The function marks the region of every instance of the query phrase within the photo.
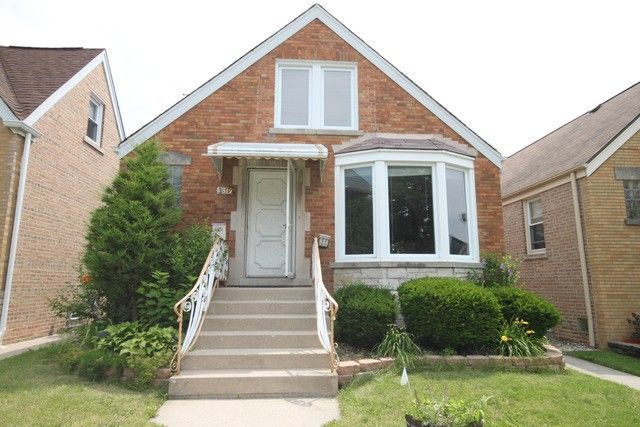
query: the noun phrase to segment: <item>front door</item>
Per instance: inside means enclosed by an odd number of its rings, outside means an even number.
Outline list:
[[[287,277],[288,242],[287,236],[287,220],[289,197],[287,197],[287,189],[291,186],[291,182],[287,183],[287,170],[279,169],[249,169],[248,184],[247,219],[246,272],[247,277]]]

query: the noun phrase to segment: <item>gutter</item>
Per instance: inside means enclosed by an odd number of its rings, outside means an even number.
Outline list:
[[[577,186],[576,172],[571,172],[571,185],[575,219],[576,225],[576,233],[578,241],[578,249],[580,261],[583,291],[586,309],[589,340],[589,344],[591,347],[595,347],[595,337],[594,330],[592,309],[586,260],[584,239],[581,220],[581,216]]]
[[[11,241],[5,286],[1,317],[0,318],[0,343],[5,334],[6,330],[13,278],[17,248],[26,183],[30,150],[32,139],[41,135],[31,127],[20,121],[5,121],[2,123],[13,131],[13,132],[24,136],[23,152],[20,164],[20,171],[17,195],[13,221],[13,227],[11,237]]]

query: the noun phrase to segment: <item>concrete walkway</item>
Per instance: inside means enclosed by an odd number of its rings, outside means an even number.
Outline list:
[[[51,335],[53,336],[48,336],[31,340],[19,342],[14,344],[10,344],[5,346],[0,346],[0,360],[17,355],[30,350],[34,350],[47,345],[51,344],[60,340],[62,338],[58,335]]]
[[[159,410],[157,417],[150,421],[170,427],[177,426],[255,426],[270,426],[277,427],[282,426],[319,427],[333,420],[341,418],[337,399],[317,398],[319,399],[301,398],[299,399],[235,399],[169,400],[165,402]]]
[[[603,366],[570,356],[564,355],[565,362],[567,367],[576,371],[602,379],[610,381],[630,387],[635,389],[640,390],[640,377]]]

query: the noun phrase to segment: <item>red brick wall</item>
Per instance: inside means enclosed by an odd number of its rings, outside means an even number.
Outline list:
[[[230,212],[236,209],[236,200],[232,197],[216,196],[216,185],[231,186],[231,162],[226,160],[222,182],[218,180],[210,160],[201,156],[209,144],[222,141],[270,141],[320,143],[328,147],[330,152],[322,184],[320,180],[318,165],[313,162],[307,162],[311,169],[311,186],[307,188],[305,204],[311,215],[311,236],[320,233],[334,235],[334,206],[333,159],[331,145],[342,143],[351,137],[331,135],[293,135],[273,134],[268,131],[274,126],[274,87],[276,59],[304,59],[357,62],[358,68],[359,120],[360,130],[367,132],[412,133],[436,133],[463,143],[462,138],[318,20],[311,23],[227,84],[165,128],[157,136],[167,150],[180,152],[192,156],[193,164],[184,168],[182,199],[186,222],[201,221],[225,221],[229,230]],[[503,235],[499,175],[499,169],[482,155],[476,161],[476,179],[481,251],[503,252]],[[330,256],[323,256],[323,273],[328,283],[333,277],[328,266],[332,260]],[[235,237],[231,231],[229,237],[232,256]],[[309,255],[311,239],[307,236],[306,253]]]
[[[533,198],[540,198],[543,205],[543,215],[546,251],[545,255],[527,255],[525,238],[524,201],[518,201],[504,206],[505,242],[506,252],[512,256],[522,260],[520,271],[522,281],[526,289],[535,292],[548,299],[559,308],[563,316],[563,322],[552,331],[557,338],[588,344],[588,334],[578,330],[578,317],[587,318],[584,299],[572,196],[570,183],[566,183],[538,194]]]
[[[51,313],[47,300],[55,295],[68,284],[76,282],[76,269],[85,246],[84,237],[90,213],[99,206],[103,189],[111,182],[119,167],[118,157],[113,150],[120,142],[103,67],[94,70],[45,114],[33,127],[44,135],[36,139],[31,149],[11,299],[9,308],[7,330],[3,344],[44,336],[57,331],[63,323]],[[86,130],[90,96],[92,92],[105,102],[102,143],[103,153],[99,152],[82,140]]]

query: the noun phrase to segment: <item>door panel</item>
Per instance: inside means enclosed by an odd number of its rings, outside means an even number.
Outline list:
[[[287,176],[286,171],[277,169],[250,169],[248,182],[247,227],[246,272],[247,277],[285,277],[286,233]]]

